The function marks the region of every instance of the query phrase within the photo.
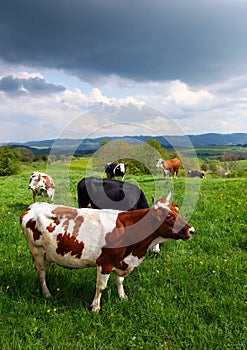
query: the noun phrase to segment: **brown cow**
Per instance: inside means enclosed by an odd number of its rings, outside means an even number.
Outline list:
[[[44,295],[48,298],[52,297],[46,283],[45,273],[51,262],[67,268],[97,267],[96,293],[92,305],[92,311],[99,312],[101,296],[107,285],[111,272],[115,272],[118,292],[120,298],[126,298],[123,286],[124,278],[136,267],[142,262],[148,250],[156,244],[170,240],[189,240],[196,230],[188,224],[169,203],[167,200],[160,200],[155,203],[153,208],[122,212],[109,209],[104,210],[85,208],[79,209],[58,205],[54,205],[43,202],[32,204],[26,211],[21,214],[20,221],[31,252],[34,259]]]
[[[180,167],[180,161],[178,158],[174,158],[169,160],[164,160],[161,158],[160,158],[157,163],[156,167],[161,168],[163,169],[164,175],[165,177],[168,173],[171,177],[174,173],[174,178],[177,178],[179,169]]]

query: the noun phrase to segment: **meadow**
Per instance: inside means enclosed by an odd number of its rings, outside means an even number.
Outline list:
[[[180,178],[172,183],[173,198],[181,208],[181,213],[197,231],[190,242],[170,241],[161,245],[161,252],[157,255],[148,253],[143,263],[125,279],[125,289],[128,299],[123,301],[119,299],[113,277],[110,279],[107,290],[102,295],[102,312],[97,314],[91,313],[90,306],[95,293],[96,272],[94,268],[75,270],[67,270],[52,264],[47,276],[47,281],[54,298],[47,300],[42,295],[39,281],[26,240],[20,226],[19,217],[32,201],[32,193],[27,189],[30,173],[34,170],[46,171],[55,177],[56,188],[55,203],[77,205],[76,192],[76,184],[84,175],[87,162],[73,162],[69,165],[63,163],[46,167],[39,164],[26,165],[19,176],[0,177],[0,263],[1,267],[0,302],[0,346],[1,350],[46,349],[95,349],[100,350],[155,349],[238,350],[247,348],[246,328],[247,294],[247,267],[246,252],[247,214],[246,207],[247,181],[246,177],[224,179],[211,177],[203,180]],[[142,188],[150,204],[154,188],[154,180],[152,176],[140,176],[132,177],[128,175],[125,180],[135,182]],[[158,175],[155,181],[166,194],[166,180]],[[182,205],[186,187],[191,199],[191,209],[188,204]]]

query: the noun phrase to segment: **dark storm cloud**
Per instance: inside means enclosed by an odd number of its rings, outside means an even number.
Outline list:
[[[0,91],[2,91],[8,94],[15,95],[24,95],[28,93],[29,94],[40,95],[45,95],[63,91],[66,89],[61,85],[56,85],[45,82],[45,80],[37,77],[33,78],[25,79],[16,78],[10,75],[8,76],[2,77],[0,80]]]
[[[179,79],[189,82],[204,80],[213,80],[216,76],[225,77],[232,72],[237,73],[245,63],[247,58],[247,47],[246,43],[247,29],[247,2],[238,0],[134,0],[44,0],[40,1],[26,0],[1,0],[0,23],[0,55],[5,61],[17,64],[23,64],[35,67],[45,67],[63,69],[86,80],[92,80],[105,75],[114,74],[127,78],[143,81],[148,80],[162,80]]]

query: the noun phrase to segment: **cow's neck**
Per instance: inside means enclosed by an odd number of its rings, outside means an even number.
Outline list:
[[[152,244],[153,241],[158,239],[157,221],[153,219],[151,211],[152,209],[148,208],[148,209],[139,210],[130,212],[124,212],[120,214],[116,223],[116,226],[113,231],[108,233],[106,237],[107,248],[116,248],[125,247],[127,255],[131,253],[139,258],[143,257]],[[160,242],[162,242],[162,238],[160,238]]]

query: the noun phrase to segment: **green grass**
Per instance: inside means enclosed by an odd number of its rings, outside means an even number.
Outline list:
[[[239,161],[240,167],[245,170],[247,170],[247,159]]]
[[[246,334],[247,288],[246,237],[247,228],[246,197],[247,179],[206,179],[201,182],[199,197],[192,214],[183,203],[184,192],[186,187],[185,179],[180,178],[173,183],[173,197],[181,207],[182,213],[196,229],[196,234],[190,242],[176,241],[163,244],[159,255],[148,254],[144,262],[125,279],[125,290],[129,300],[120,301],[113,277],[102,297],[102,313],[94,314],[89,310],[95,291],[96,269],[69,270],[53,265],[47,275],[47,281],[54,298],[47,300],[42,296],[39,280],[24,236],[19,223],[19,216],[32,201],[32,194],[27,189],[30,171],[39,169],[30,166],[23,169],[23,174],[0,179],[0,263],[1,267],[0,304],[0,346],[2,350],[13,349],[95,349],[99,350],[136,349],[191,349],[200,350],[247,349]],[[70,193],[64,195],[63,184],[67,170],[64,164],[48,169],[55,172],[57,186],[55,199],[56,203],[76,202],[76,184],[83,176],[86,164],[73,162],[69,170],[68,186]],[[149,176],[141,176],[134,178],[129,176],[125,179],[133,181],[143,189],[150,203],[154,188],[153,179]],[[162,177],[155,179],[166,194],[167,185]],[[187,187],[193,191],[193,185],[197,179],[188,179]],[[192,202],[194,193],[191,193]]]

